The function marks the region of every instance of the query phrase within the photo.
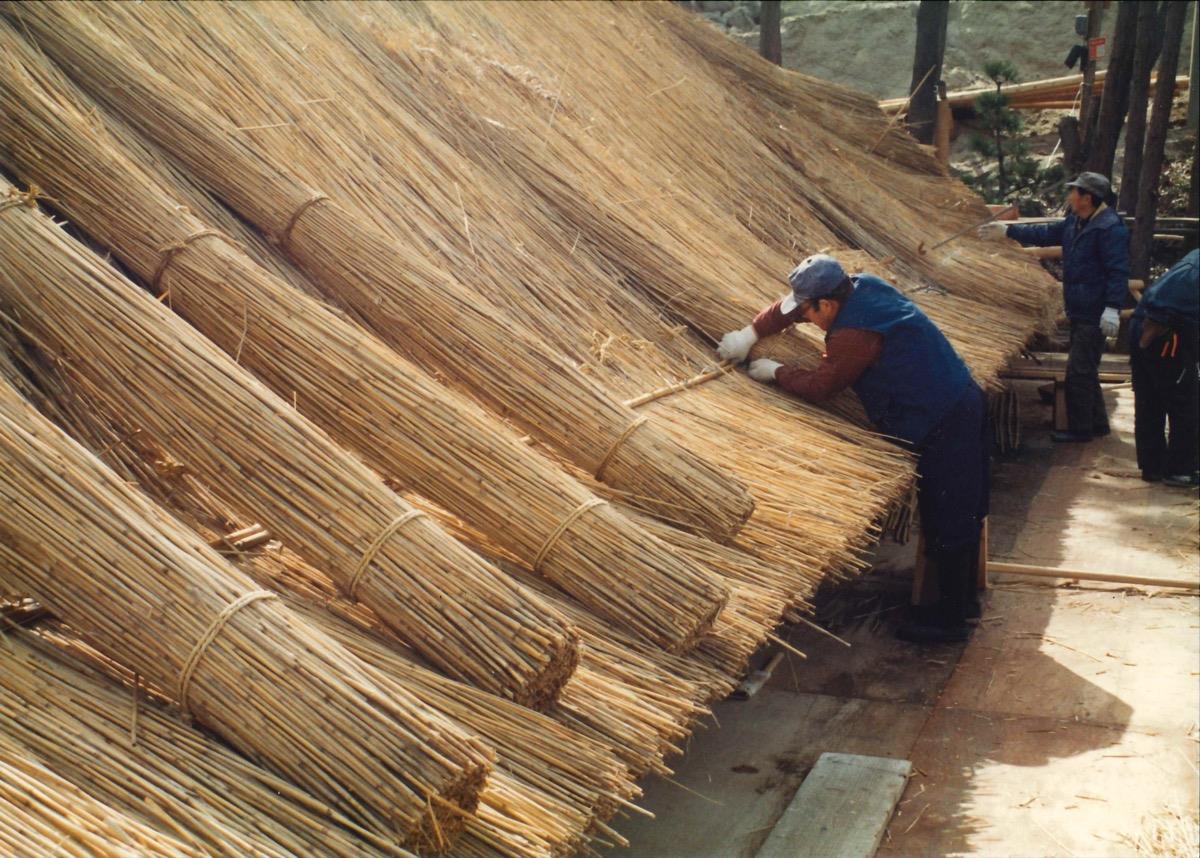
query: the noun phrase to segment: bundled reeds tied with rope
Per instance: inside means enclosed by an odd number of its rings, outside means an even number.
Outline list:
[[[407,153],[403,160],[379,162],[371,152],[349,149],[355,138],[330,139],[329,129],[345,128],[348,117],[331,111],[318,122],[298,120],[263,131],[246,128],[239,136],[267,141],[320,180],[336,181],[341,195],[358,193],[366,211],[397,234],[414,234],[420,243],[447,248],[445,260],[468,277],[472,244],[491,295],[508,310],[523,312],[522,320],[545,341],[575,357],[583,369],[631,401],[662,386],[662,372],[690,374],[711,363],[711,354],[664,329],[654,309],[623,293],[604,267],[573,245],[574,229],[556,246],[538,237],[564,230],[529,218],[538,210],[535,198],[526,205],[519,186],[492,186],[493,175],[475,174],[459,189],[469,202],[472,242],[462,241],[449,219],[458,217],[459,204],[430,205],[424,198],[454,184],[445,175],[466,176],[472,165],[448,160],[453,155],[444,145],[424,151],[431,135],[416,127],[413,143],[391,137],[394,128],[414,122],[394,106],[372,123],[379,135],[372,144]],[[738,541],[770,557],[798,601],[828,572],[843,572],[860,563],[865,529],[906,482],[904,457],[865,433],[848,429],[811,408],[790,404],[744,379],[730,378],[643,405],[642,410],[662,417],[655,422],[682,443],[752,483],[763,504]],[[268,33],[226,32],[245,11],[174,5],[132,12],[103,6],[102,15],[114,15],[114,25],[186,32],[189,38],[151,44],[136,38],[145,51],[156,51],[158,69],[184,83],[192,74],[205,76],[187,88],[201,92],[220,92],[212,106],[242,111],[245,126],[257,103],[291,104],[299,94],[271,88],[292,78],[296,88],[333,85],[354,62],[310,29],[290,30],[305,23],[288,6],[263,7]],[[387,98],[415,90],[406,79],[382,93],[355,77],[345,83],[346,92],[365,93],[353,111],[382,110]],[[261,65],[274,62],[251,89],[230,80],[230,69]],[[515,232],[510,240],[489,231],[497,225],[480,218],[489,208],[514,207],[498,220]],[[592,331],[615,331],[616,347],[599,346],[598,360],[587,353]],[[418,195],[406,190],[405,172],[419,168],[419,156],[427,159]],[[292,44],[322,47],[276,58],[285,34]],[[828,493],[856,483],[855,503],[847,505]],[[832,505],[847,523],[844,531],[825,524],[825,510]],[[198,63],[185,59],[198,43],[219,61]],[[251,57],[231,52],[266,43],[272,50]],[[334,98],[301,110],[334,111],[342,99]],[[819,447],[825,455],[822,463],[800,450]],[[424,208],[430,217],[411,225],[406,219]],[[831,442],[823,434],[833,430],[849,444]],[[293,148],[319,134],[310,151]],[[842,466],[843,458],[849,469],[832,479],[826,475]],[[624,350],[625,329],[638,348]],[[362,189],[383,189],[369,200]],[[747,436],[746,424],[763,429]],[[495,168],[503,159],[488,160]]]
[[[34,33],[40,47],[78,78],[78,82],[186,164],[192,174],[276,242],[286,254],[384,340],[426,367],[456,380],[501,415],[527,429],[583,469],[625,493],[632,502],[725,541],[737,532],[753,510],[753,500],[738,481],[692,454],[608,396],[494,306],[432,264],[417,247],[406,247],[318,189],[306,186],[283,168],[287,159],[244,143],[239,130],[158,74],[93,19],[104,8],[88,6],[35,9],[6,4],[3,12]]]
[[[387,839],[359,827],[325,804],[270,773],[174,716],[130,675],[131,688],[114,682],[66,653],[66,647],[81,649],[74,641],[63,641],[60,632],[47,633],[55,647],[31,633],[9,633],[0,653],[0,734],[31,750],[51,771],[83,789],[91,797],[149,826],[167,832],[189,847],[187,854],[279,858],[291,855],[364,856],[383,855],[411,858],[411,853]]]
[[[540,600],[446,534],[434,521],[399,498],[373,473],[271,393],[175,315],[10,193],[0,214],[0,250],[11,263],[0,273],[0,306],[17,327],[56,358],[114,421],[155,438],[166,453],[199,475],[234,508],[261,518],[318,566],[329,571],[351,597],[361,599],[440,668],[487,689],[538,705],[551,701],[577,662],[575,631]]]
[[[245,752],[261,760],[365,828],[422,847],[443,841],[462,829],[463,814],[474,809],[490,768],[491,750],[410,697],[383,694],[342,647],[288,611],[275,595],[233,568],[191,532],[158,510],[42,417],[6,384],[0,385],[0,535],[0,562],[6,591],[30,594],[81,633],[95,648],[173,694],[182,710]]]
[[[315,301],[279,280],[245,255],[227,235],[180,208],[180,199],[163,186],[171,177],[139,168],[77,100],[83,98],[5,24],[0,23],[0,41],[12,60],[0,69],[0,157],[16,172],[43,187],[59,209],[167,296],[168,304],[285,398],[294,391],[299,409],[381,472],[461,516],[523,563],[611,620],[663,646],[686,649],[710,626],[725,597],[718,581],[668,548],[518,440],[513,432],[469,401],[436,384],[408,362]]]

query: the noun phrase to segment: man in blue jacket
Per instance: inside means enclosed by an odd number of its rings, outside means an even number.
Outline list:
[[[1084,172],[1067,185],[1070,211],[1063,220],[1047,224],[1004,224],[996,221],[980,228],[981,237],[996,240],[1011,237],[1025,246],[1063,246],[1063,289],[1065,310],[1070,323],[1070,341],[1065,387],[1068,430],[1053,434],[1054,441],[1087,441],[1110,432],[1098,374],[1106,337],[1115,337],[1119,329],[1119,312],[1128,294],[1129,264],[1129,233],[1120,216],[1106,203],[1111,197],[1110,181],[1100,173]]]
[[[717,350],[722,359],[743,361],[759,338],[774,334],[797,322],[810,322],[826,332],[826,356],[814,371],[761,358],[750,363],[749,376],[814,402],[823,402],[849,386],[856,392],[874,426],[918,453],[918,494],[921,524],[930,564],[937,572],[939,602],[930,609],[915,611],[913,621],[901,626],[897,635],[914,643],[966,640],[968,616],[980,616],[976,590],[981,523],[987,514],[989,491],[989,427],[985,396],[948,340],[920,309],[891,285],[869,274],[847,275],[838,262],[825,254],[806,258],[788,277],[792,292],[762,311],[749,326],[724,336]]]
[[[1197,486],[1200,467],[1200,381],[1197,364],[1200,338],[1200,251],[1193,250],[1147,289],[1133,314],[1130,327],[1130,359],[1135,400],[1135,436],[1138,464],[1144,480],[1159,481],[1171,486],[1189,488]],[[1169,420],[1169,441],[1165,432]]]

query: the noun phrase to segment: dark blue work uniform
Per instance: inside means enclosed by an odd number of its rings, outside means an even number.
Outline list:
[[[1130,360],[1135,403],[1135,435],[1138,465],[1146,479],[1153,480],[1166,476],[1194,478],[1200,463],[1200,380],[1197,366],[1200,336],[1200,251],[1193,250],[1147,289],[1133,314],[1130,326]],[[1169,441],[1165,431],[1169,421]]]
[[[1129,262],[1129,233],[1123,221],[1114,209],[1105,206],[1083,222],[1072,212],[1060,221],[1047,224],[1015,224],[1008,227],[1007,235],[1025,246],[1063,246],[1063,288],[1064,308],[1070,322],[1070,342],[1065,384],[1068,429],[1074,434],[1098,436],[1108,434],[1109,425],[1099,382],[1098,368],[1104,349],[1104,337],[1098,324],[1106,307],[1122,308],[1128,294]]]
[[[874,331],[884,336],[881,355],[852,385],[872,422],[880,431],[903,441],[918,454],[918,492],[922,529],[930,556],[938,569],[939,583],[950,624],[962,622],[965,602],[973,590],[981,524],[989,509],[989,431],[985,395],[945,336],[914,303],[880,278],[864,274],[852,278],[855,288],[838,313],[830,329],[853,328]]]

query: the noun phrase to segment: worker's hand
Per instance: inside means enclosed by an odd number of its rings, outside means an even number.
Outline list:
[[[978,235],[980,239],[987,241],[1001,241],[1007,237],[1008,224],[996,221],[984,224],[978,228]]]
[[[746,359],[751,349],[758,340],[758,336],[752,324],[745,327],[745,328],[727,333],[720,340],[717,351],[720,358],[738,363]]]
[[[776,370],[782,366],[782,363],[768,359],[756,359],[749,366],[748,373],[751,378],[762,383],[773,383],[776,379]]]
[[[1117,336],[1119,330],[1120,320],[1119,310],[1113,307],[1106,307],[1099,322],[1102,333],[1106,338]]]

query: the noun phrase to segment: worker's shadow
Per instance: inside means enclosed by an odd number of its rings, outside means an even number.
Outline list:
[[[1050,629],[1054,614],[1072,594],[1048,582],[1008,580],[990,589],[984,619],[969,643],[918,647],[893,638],[910,600],[916,538],[905,547],[883,544],[877,553],[876,574],[818,596],[818,615],[853,645],[851,649],[800,626],[789,630],[789,640],[810,658],[776,677],[773,686],[892,708],[891,736],[879,736],[878,755],[907,757],[920,769],[907,790],[880,852],[898,854],[956,854],[973,852],[972,836],[979,828],[970,812],[980,770],[1006,767],[1036,767],[1119,743],[1132,715],[1133,707],[1088,679],[1108,668],[1105,651],[1084,652],[1069,611]],[[1088,469],[1071,464],[1083,452],[1050,449],[1042,410],[1034,399],[1023,412],[1029,447],[1023,454],[995,463],[988,554],[1032,565],[1061,565],[1076,492],[1096,491],[1087,485]],[[849,735],[844,748],[826,732],[811,757],[828,750],[870,754],[859,736]],[[996,790],[996,779],[989,775],[987,790]]]

